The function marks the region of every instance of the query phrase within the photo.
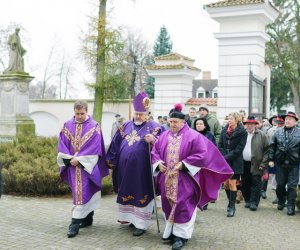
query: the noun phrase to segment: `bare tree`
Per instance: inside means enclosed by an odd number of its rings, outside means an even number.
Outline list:
[[[49,53],[48,56],[45,67],[43,71],[42,88],[42,94],[41,98],[44,99],[45,97],[45,93],[48,82],[54,77],[56,73],[55,70],[55,66],[53,58],[54,56],[55,50],[55,46],[54,44],[51,48]]]
[[[68,89],[70,89],[70,86],[65,86],[71,84],[70,78],[72,77],[74,71],[72,62],[74,61],[73,58],[68,58],[64,49],[65,48],[59,47],[59,43],[54,40],[46,60],[44,66],[40,67],[39,71],[43,72],[41,79],[37,79],[38,82],[41,82],[42,86],[41,91],[41,99],[47,99],[50,95],[52,99],[53,98],[60,98],[58,99],[66,98]],[[55,95],[47,93],[50,88],[53,91],[55,88],[57,92]]]
[[[67,95],[69,87],[71,87],[70,80],[70,76],[72,73],[72,63],[71,63],[66,67],[65,78],[65,83],[64,98],[65,100],[67,97]]]
[[[68,90],[73,88],[71,85],[70,87],[71,83],[70,78],[72,77],[74,69],[72,63],[73,60],[67,61],[67,59],[64,52],[63,54],[62,52],[62,56],[59,63],[60,63],[60,65],[57,69],[58,86],[59,94],[58,93],[59,99],[66,99],[67,97]]]
[[[146,71],[144,67],[146,64],[147,59],[151,56],[151,48],[146,39],[142,35],[140,31],[136,31],[128,30],[125,40],[125,52],[127,55],[127,60],[132,69],[132,73],[130,89],[132,99],[139,91],[143,89],[143,86],[146,81],[147,75]]]
[[[38,81],[34,84],[30,84],[29,89],[29,98],[32,99],[55,99],[57,96],[57,86],[53,85],[47,86],[46,87],[44,91],[44,85],[42,81]]]

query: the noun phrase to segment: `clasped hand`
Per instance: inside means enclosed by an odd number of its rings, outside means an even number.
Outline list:
[[[109,169],[114,169],[114,165],[112,163],[111,164],[109,160],[106,160],[106,163]]]
[[[155,137],[151,134],[147,134],[147,136],[146,134],[144,138],[147,143],[151,143],[155,141]]]
[[[273,161],[269,161],[269,165],[268,163],[269,167],[273,168],[274,166],[274,162]]]
[[[161,163],[158,165],[160,172],[165,172],[167,170],[167,166],[166,166],[162,163]],[[182,170],[183,166],[182,162],[178,162],[175,166],[174,169],[181,170]]]
[[[79,162],[76,158],[76,157],[78,153],[77,151],[71,159],[70,164],[74,166],[78,166],[79,164]]]

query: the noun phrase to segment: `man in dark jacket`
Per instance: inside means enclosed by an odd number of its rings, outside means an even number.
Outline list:
[[[244,123],[246,127],[247,133],[247,140],[246,145],[243,151],[244,167],[244,172],[241,177],[242,183],[242,192],[246,203],[245,206],[246,208],[250,208],[251,211],[256,211],[258,205],[260,201],[261,184],[261,177],[268,163],[268,153],[269,143],[267,138],[265,134],[261,131],[255,128],[255,126],[257,123],[254,116],[248,116],[247,120]]]
[[[286,198],[287,200],[287,215],[295,215],[295,202],[297,195],[296,190],[299,179],[299,170],[298,168],[300,160],[300,129],[296,125],[298,119],[295,113],[291,112],[286,113],[283,117],[285,121],[285,126],[277,130],[272,138],[270,146],[269,157],[269,166],[274,168],[274,161],[276,161],[278,165],[276,176],[277,185],[276,192],[278,199],[278,210],[283,210],[285,203]]]

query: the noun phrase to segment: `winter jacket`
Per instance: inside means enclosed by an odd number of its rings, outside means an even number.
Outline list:
[[[298,165],[300,162],[300,130],[298,127],[288,128],[284,127],[277,130],[272,138],[269,151],[269,161],[275,161],[282,165]]]
[[[211,131],[206,131],[206,133],[204,134],[206,138],[207,138],[217,146],[216,143],[215,137]]]
[[[268,155],[269,143],[265,133],[257,129],[255,129],[254,134],[251,140],[251,167],[250,171],[252,175],[262,175],[264,171],[263,170],[259,170],[259,167],[262,166],[267,169],[268,163]]]
[[[220,123],[217,118],[213,115],[209,113],[207,113],[209,114],[205,117],[210,128],[210,130],[214,135],[216,139],[217,144],[218,143],[221,133],[222,127]]]
[[[233,132],[231,136],[227,135],[228,124],[223,128],[221,134],[220,139],[218,143],[218,147],[220,151],[228,163],[231,167],[235,174],[243,174],[244,169],[243,152],[247,139],[247,133],[242,124],[240,122]]]

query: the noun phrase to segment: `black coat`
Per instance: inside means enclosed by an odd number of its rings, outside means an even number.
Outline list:
[[[233,132],[231,136],[229,137],[227,133],[228,125],[228,124],[223,128],[221,134],[220,139],[218,145],[218,147],[220,151],[234,172],[234,174],[243,174],[244,170],[243,157],[243,151],[247,141],[247,133],[242,124],[240,123]]]
[[[206,137],[207,138],[217,146],[216,143],[215,137],[211,131],[206,131],[205,135]]]
[[[269,161],[275,161],[281,164],[292,165],[298,165],[300,162],[300,129],[297,127],[293,128],[290,133],[286,131],[288,130],[284,127],[276,130],[276,131],[272,138],[270,146],[269,155]]]

